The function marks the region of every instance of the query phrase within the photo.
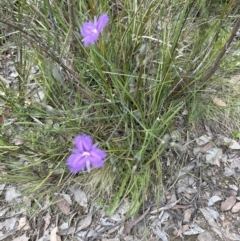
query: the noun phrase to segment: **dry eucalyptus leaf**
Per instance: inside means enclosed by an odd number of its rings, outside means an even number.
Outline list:
[[[88,204],[88,199],[86,193],[81,190],[77,188],[74,188],[73,191],[74,197],[76,202],[81,206],[87,208]]]
[[[208,223],[212,228],[213,231],[222,238],[222,233],[220,228],[213,218],[209,211],[207,209],[203,208],[200,209],[200,210],[202,213],[204,217]]]
[[[65,229],[67,229],[69,227],[69,223],[70,221],[62,223],[59,227],[60,230]],[[72,219],[74,215],[71,217],[71,219],[72,221]]]
[[[231,211],[234,213],[235,213],[239,212],[240,208],[240,202],[238,202],[233,206]]]
[[[13,216],[14,217],[8,218],[6,219],[4,223],[5,225],[5,229],[8,231],[13,230],[15,227],[16,221],[17,223],[17,218]]]
[[[70,206],[72,205],[72,203],[71,196],[67,194],[64,193],[60,195],[67,201]]]
[[[58,234],[57,236],[58,228],[56,225],[56,227],[52,229],[50,236],[50,241],[61,241],[61,238]]]
[[[209,143],[201,147],[195,147],[195,150],[194,150],[196,154],[199,152],[204,153],[208,151],[209,150],[214,147],[214,143],[213,142],[209,142]]]
[[[181,209],[187,209],[191,207],[191,205],[182,205],[178,204],[171,208],[172,210]]]
[[[94,214],[90,213],[85,217],[86,218],[81,219],[79,223],[78,222],[76,232],[78,232],[88,227],[92,222],[92,215]]]
[[[212,165],[216,165],[217,163],[216,164],[216,159],[217,159],[222,157],[222,150],[219,148],[215,148],[215,147],[210,149],[206,152],[205,159],[206,157],[206,162],[212,164]]]
[[[229,184],[229,188],[230,188],[235,191],[238,192],[238,187],[237,186],[233,184]]]
[[[201,146],[206,144],[210,142],[209,141],[213,138],[212,137],[205,135],[202,136],[196,139],[196,142],[198,146]]]
[[[168,234],[163,230],[162,230],[157,226],[154,228],[152,228],[153,233],[159,238],[160,238],[161,241],[169,241],[168,236]]]
[[[70,214],[70,210],[69,203],[61,196],[59,195],[56,197],[57,201],[57,205],[63,214],[64,213],[65,215],[69,215]]]
[[[183,217],[183,224],[186,224],[190,222],[191,216],[193,211],[195,211],[191,208],[188,208],[190,209],[186,209],[184,212]]]
[[[114,227],[109,229],[107,233],[110,234],[114,233],[115,231],[119,230],[119,225],[121,224],[114,226]]]
[[[224,169],[223,175],[227,177],[229,177],[235,174],[235,172],[231,169],[232,168],[226,167]]]
[[[133,236],[132,236],[128,235],[130,236],[126,236],[122,239],[125,241],[135,241],[135,237]],[[137,241],[138,241],[138,240],[137,239]]]
[[[231,140],[230,145],[229,143],[229,148],[233,150],[239,150],[240,148],[240,144],[235,140]]]
[[[63,235],[71,235],[80,231],[88,227],[92,222],[92,213],[89,213],[86,217],[79,221],[79,224],[78,222],[77,227],[72,227],[68,228],[58,231],[58,235],[62,236]]]
[[[124,199],[120,205],[118,209],[117,207],[117,209],[114,214],[113,214],[109,217],[111,220],[119,222],[123,220],[124,219],[125,219],[124,213],[125,215],[128,211],[130,206],[129,200],[128,202],[128,199]]]
[[[9,76],[11,78],[15,78],[19,76],[20,75],[16,72],[12,72]]]
[[[43,228],[44,232],[45,232],[49,226],[51,221],[51,214],[50,216],[49,212],[43,217],[45,218],[43,218],[45,222],[44,226],[44,230]]]
[[[219,106],[224,107],[228,105],[221,99],[217,97],[213,97],[215,98],[212,98],[214,104],[218,105]]]
[[[33,92],[31,97],[33,102],[37,103],[39,102],[43,102],[45,98],[45,94],[43,90],[39,88],[38,88]]]
[[[67,235],[71,235],[75,233],[76,229],[75,227],[68,227],[70,228],[66,228],[61,230],[56,233],[61,236]]]
[[[111,226],[114,226],[114,223],[107,221],[110,219],[107,217],[103,218],[100,218],[100,223],[98,223],[102,226],[109,226],[107,227]]]
[[[240,149],[240,145],[239,144],[236,140],[225,137],[223,139],[224,144],[228,144],[228,147],[231,149],[235,150],[239,150]]]
[[[146,233],[148,229],[147,225],[146,227],[146,222],[144,222],[143,220],[139,222],[133,227],[133,230],[134,234],[138,236],[139,237],[143,237]]]
[[[148,213],[150,209],[149,207],[142,215],[138,216],[135,218],[129,223],[128,223],[125,225],[123,233],[126,235],[129,235],[131,231],[131,230],[133,227],[134,226],[144,218]]]
[[[128,200],[129,199],[124,199],[117,210],[118,213],[122,214],[126,214],[129,210],[130,204]]]
[[[231,196],[229,197],[224,201],[221,203],[221,211],[227,211],[231,209],[234,205],[236,202],[236,198],[235,196]]]
[[[196,160],[193,160],[193,161],[186,165],[185,167],[181,168],[181,171],[175,175],[176,180],[177,179],[180,178],[180,177],[185,175],[189,173],[192,169],[196,167]]]
[[[219,216],[219,213],[211,208],[207,207],[206,208],[206,209],[211,215],[215,220],[218,220]]]
[[[209,199],[208,204],[208,206],[211,206],[215,203],[222,200],[222,198],[218,196],[213,196]]]
[[[177,188],[177,192],[178,194],[181,193],[185,193],[192,194],[196,193],[196,190],[195,190],[184,185],[181,186]]]
[[[30,225],[29,227],[29,222],[27,220],[26,216],[20,218],[18,226],[18,230],[22,230],[26,231],[31,229]]]
[[[205,230],[202,229],[202,228],[195,224],[191,224],[193,225],[190,225],[188,230],[183,233],[185,235],[194,235],[199,234],[205,231]]]

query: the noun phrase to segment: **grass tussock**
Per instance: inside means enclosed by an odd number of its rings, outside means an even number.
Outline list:
[[[0,82],[0,99],[2,118],[0,140],[1,169],[0,182],[19,182],[27,192],[44,196],[67,186],[80,184],[98,195],[99,199],[108,200],[110,214],[116,209],[122,198],[128,197],[132,200],[131,215],[137,212],[150,194],[151,186],[157,187],[154,197],[158,200],[161,194],[162,168],[161,158],[168,144],[167,134],[176,128],[173,124],[183,108],[188,108],[188,121],[193,122],[202,112],[199,103],[215,73],[226,73],[231,66],[234,73],[236,58],[232,62],[226,54],[226,47],[230,47],[236,34],[236,29],[240,21],[234,17],[240,9],[236,1],[222,2],[215,11],[215,1],[156,1],[70,1],[26,0],[13,2],[7,0],[0,3],[0,24],[2,28],[1,52],[7,51],[16,67],[18,79],[7,86],[4,80]],[[73,138],[80,133],[87,133],[109,154],[104,168],[93,170],[90,174],[82,173],[74,176],[70,174],[65,164],[71,147]],[[82,45],[79,27],[82,23],[107,12],[111,21],[101,34],[97,43],[86,48]],[[227,71],[222,63],[227,63]]]

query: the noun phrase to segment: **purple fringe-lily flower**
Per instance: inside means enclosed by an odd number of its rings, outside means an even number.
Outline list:
[[[72,153],[68,158],[66,163],[69,168],[70,172],[75,173],[81,172],[82,171],[86,168],[89,173],[91,171],[91,167],[98,168],[103,166],[104,165],[104,161],[107,156],[107,155],[104,151],[97,147],[97,144],[93,144],[92,138],[87,135],[83,134],[78,136],[74,139],[74,143],[76,148],[72,149],[71,148]]]
[[[81,28],[81,34],[83,38],[83,40],[82,40],[85,47],[86,47],[90,44],[95,44],[99,37],[99,35],[103,30],[109,21],[109,19],[108,14],[103,14],[97,19],[96,15],[94,18],[94,22],[89,21],[84,23]]]

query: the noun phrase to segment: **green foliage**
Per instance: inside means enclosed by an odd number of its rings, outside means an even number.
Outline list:
[[[6,2],[8,8],[2,4],[1,24],[10,28],[14,37],[10,42],[18,47],[16,63],[19,76],[16,88],[8,88],[2,83],[0,99],[4,110],[8,110],[2,127],[0,153],[7,175],[0,174],[1,181],[24,183],[25,189],[29,192],[45,194],[76,182],[89,184],[100,189],[96,192],[103,194],[111,188],[109,214],[114,213],[122,198],[130,197],[132,204],[129,215],[134,215],[143,204],[153,182],[152,175],[157,176],[159,184],[155,199],[159,200],[161,193],[162,166],[160,159],[167,145],[164,141],[164,135],[172,130],[175,119],[186,104],[189,110],[188,120],[194,121],[201,112],[198,108],[199,94],[203,92],[211,76],[205,77],[227,40],[233,23],[227,17],[236,1],[231,1],[218,9],[220,13],[213,18],[205,16],[209,21],[203,26],[204,18],[196,17],[196,11],[206,11],[206,1],[120,1],[118,6],[110,1],[70,1],[72,5],[67,5],[66,1],[60,0],[47,1],[23,0],[13,4]],[[108,154],[106,168],[108,175],[103,170],[95,170],[89,175],[84,173],[74,177],[69,177],[65,162],[72,144],[73,137],[81,133],[86,133],[92,136]],[[103,32],[95,45],[84,49],[79,36],[79,25],[105,12],[109,13],[111,20],[109,25]],[[39,67],[39,73],[34,75],[30,72],[33,66]],[[100,180],[105,185],[97,184],[92,180]],[[112,182],[105,181],[111,176]],[[116,176],[113,170],[117,170]]]
[[[240,135],[239,131],[235,130],[232,134],[233,137],[237,139],[240,139]]]

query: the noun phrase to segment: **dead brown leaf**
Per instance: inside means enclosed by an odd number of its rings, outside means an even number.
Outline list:
[[[213,161],[213,165],[215,165],[219,167],[222,166],[220,164],[220,160],[221,159],[217,158]]]
[[[186,209],[192,206],[190,205],[182,205],[178,204],[171,208],[172,210],[179,209]]]
[[[73,192],[75,200],[81,207],[87,208],[88,206],[88,198],[85,192],[76,187],[76,188],[73,189]]]
[[[22,230],[26,231],[31,229],[27,220],[26,216],[20,218],[18,226],[18,230]]]
[[[130,234],[131,230],[133,227],[134,226],[144,218],[148,213],[150,209],[149,207],[142,215],[138,216],[131,221],[131,222],[126,224],[123,231],[123,234],[128,235]]]
[[[240,208],[240,202],[237,202],[232,208],[232,212],[235,213],[239,212]]]
[[[214,143],[212,142],[210,142],[204,146],[200,148],[199,152],[204,153],[206,152],[214,146]]]
[[[51,232],[50,237],[50,241],[61,241],[61,237],[57,234],[58,230],[58,227],[57,226],[54,228],[53,229]]]
[[[58,231],[58,235],[62,236],[65,235],[70,235],[80,231],[86,228],[91,224],[92,220],[92,215],[94,214],[90,213],[86,216],[86,217],[79,221],[79,224],[78,222],[77,227],[72,227]]]
[[[76,232],[78,232],[88,227],[92,222],[92,215],[94,214],[90,213],[86,216],[86,217],[81,220],[80,221],[77,226],[77,228]]]
[[[62,196],[58,195],[57,194],[56,200],[57,198],[57,205],[62,212],[63,213],[66,215],[69,215],[70,213],[70,209],[69,204]]]
[[[222,238],[222,233],[221,229],[215,221],[212,216],[210,212],[205,208],[201,208],[200,210],[202,213],[204,217],[208,223],[212,228],[213,231]]]
[[[219,106],[224,107],[228,105],[221,99],[217,97],[213,97],[212,99],[214,104],[218,105]]]
[[[117,225],[113,227],[108,230],[108,234],[112,234],[113,233],[119,229],[119,225],[121,224]]]
[[[44,217],[43,220],[44,218],[45,224],[44,222],[44,227],[43,231],[45,232],[49,226],[49,225],[51,221],[51,216],[48,212]]]
[[[183,223],[184,225],[189,223],[190,222],[191,216],[194,210],[192,209],[194,208],[188,208],[190,209],[186,209],[184,212],[183,217]]]
[[[221,211],[227,211],[231,209],[234,205],[236,202],[236,197],[234,196],[230,196],[230,197],[226,199],[226,200],[221,203]]]

